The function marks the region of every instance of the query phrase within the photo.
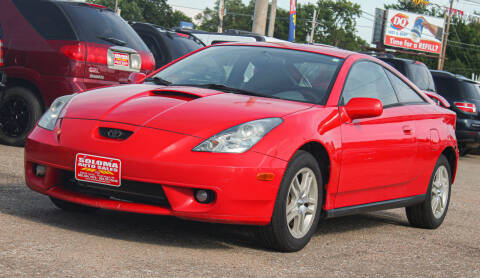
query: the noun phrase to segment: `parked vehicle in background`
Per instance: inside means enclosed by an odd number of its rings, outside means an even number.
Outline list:
[[[22,0],[1,0],[0,17],[0,38],[4,64],[3,69],[9,77],[5,96],[0,104],[0,109],[7,115],[0,119],[0,142],[15,145],[22,145],[28,133],[46,108],[57,97],[98,87],[122,83],[126,83],[131,72],[150,73],[154,68],[154,59],[148,48],[132,28],[120,17],[112,11],[102,6],[75,2],[40,0],[36,1]],[[8,110],[4,107],[16,107]]]
[[[229,29],[231,30],[226,30],[222,33],[209,32],[191,29],[180,28],[176,28],[175,30],[183,33],[192,35],[196,37],[202,41],[206,45],[229,42],[286,42],[286,41],[246,31]]]
[[[94,211],[98,208],[172,216],[199,221],[257,225],[258,236],[269,247],[283,251],[297,251],[304,247],[316,231],[321,218],[337,217],[372,210],[405,207],[408,220],[412,226],[433,229],[441,225],[448,211],[451,185],[455,179],[458,158],[455,135],[455,113],[437,106],[407,79],[385,63],[372,57],[335,48],[298,44],[244,43],[225,43],[206,47],[165,67],[139,84],[93,90],[81,94],[64,96],[55,101],[55,109],[47,111],[29,136],[25,148],[25,173],[27,185],[33,190],[48,195],[57,207],[67,210]],[[100,93],[109,97],[97,98]]]
[[[465,155],[474,150],[478,149],[480,146],[480,114],[478,110],[480,107],[480,90],[478,84],[474,81],[463,76],[444,71],[431,70],[437,89],[437,92],[447,100],[450,104],[450,109],[457,113],[456,128],[456,133],[460,155]]]
[[[167,29],[153,24],[147,23],[129,22],[129,23],[142,39],[151,51],[155,59],[156,68],[159,68],[178,58],[179,58],[189,53],[205,46],[201,40],[187,33],[178,32]]]
[[[6,74],[2,71],[0,69],[0,93],[2,89],[3,90],[6,85]],[[0,95],[0,100],[2,97],[2,95]]]
[[[398,58],[390,54],[372,54],[377,58],[387,63],[393,67],[405,76],[411,81],[420,89],[424,91],[436,92],[435,84],[433,80],[432,76],[427,66],[423,63],[418,61],[407,59],[402,58]]]

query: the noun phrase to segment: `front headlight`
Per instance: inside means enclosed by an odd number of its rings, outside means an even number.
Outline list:
[[[60,114],[64,108],[69,102],[73,97],[76,94],[71,94],[73,95],[67,95],[60,97],[56,99],[55,100],[50,107],[41,118],[38,123],[39,126],[48,130],[53,130],[60,115]]]
[[[248,150],[252,147],[268,133],[282,122],[282,119],[278,118],[267,118],[265,119],[255,120],[232,127],[217,134],[204,141],[193,149],[193,151],[204,152],[227,153],[242,153]]]

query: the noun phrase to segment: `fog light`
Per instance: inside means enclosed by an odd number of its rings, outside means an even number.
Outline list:
[[[194,196],[197,202],[207,204],[207,203],[211,203],[214,199],[214,192],[210,190],[207,190],[199,189],[194,192]]]
[[[42,177],[45,176],[46,171],[46,167],[43,165],[36,165],[35,168],[35,175],[38,176]]]

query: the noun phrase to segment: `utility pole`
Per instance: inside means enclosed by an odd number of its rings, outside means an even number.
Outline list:
[[[276,18],[277,0],[272,0],[269,23],[268,32],[268,36],[273,37],[274,35],[275,22]]]
[[[254,17],[252,29],[252,32],[262,35],[265,35],[266,22],[267,18],[268,10],[268,0],[256,0],[255,7]]]
[[[312,20],[312,24],[310,36],[309,42],[311,45],[314,41],[314,37],[316,25],[317,17],[317,11],[318,10],[314,9],[314,12]]]
[[[219,8],[218,12],[219,20],[218,29],[218,33],[223,33],[223,27],[224,9],[224,0],[220,0],[219,3]]]
[[[119,14],[118,13],[118,0],[115,0],[115,13]]]
[[[450,6],[448,12],[448,20],[446,28],[443,35],[442,52],[439,58],[438,69],[439,70],[443,70],[446,57],[446,52],[448,40],[448,38],[450,26],[452,16],[453,2],[455,0],[450,0]],[[445,19],[447,13],[445,13],[444,18]]]

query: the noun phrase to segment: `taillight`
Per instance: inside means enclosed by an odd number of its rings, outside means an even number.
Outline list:
[[[86,54],[85,45],[78,43],[79,44],[69,45],[64,45],[60,48],[60,52],[67,57],[74,60],[80,61],[84,61],[85,59]]]
[[[154,58],[152,54],[148,52],[138,51],[142,59],[141,70],[148,71],[153,71],[155,68],[155,62]]]
[[[4,66],[4,51],[3,42],[4,41],[0,40],[0,66]]]
[[[471,103],[463,102],[454,102],[455,106],[460,110],[469,113],[476,113],[477,111],[476,105]]]
[[[92,63],[96,63],[100,64],[107,65],[107,54],[108,50],[105,46],[92,44],[88,44],[87,47],[87,62]]]

